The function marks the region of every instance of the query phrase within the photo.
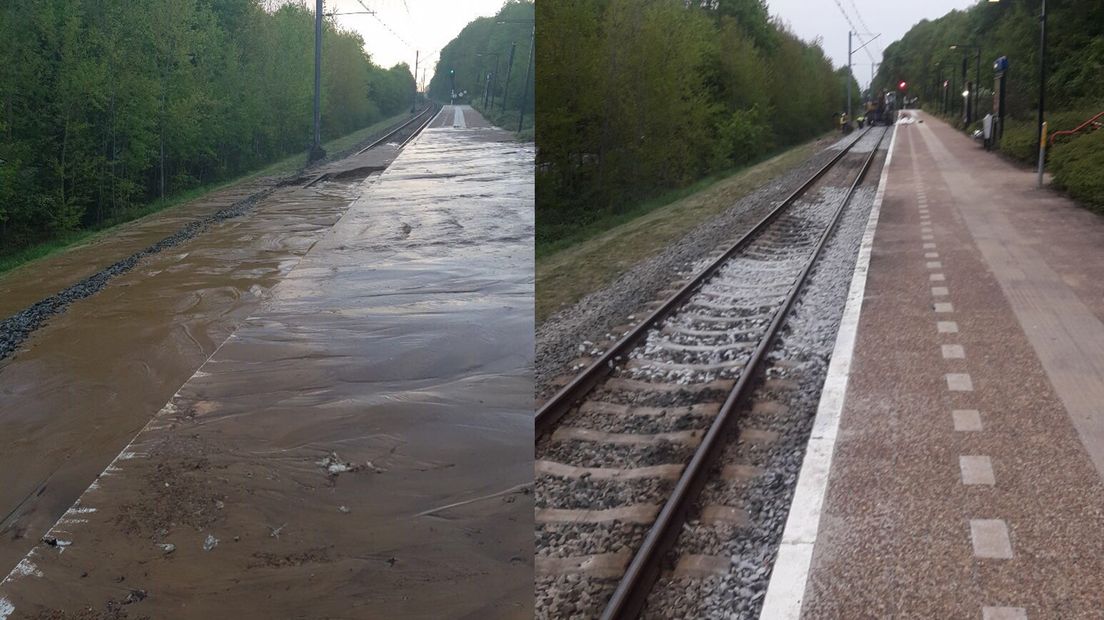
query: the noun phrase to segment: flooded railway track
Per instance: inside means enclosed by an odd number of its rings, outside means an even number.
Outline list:
[[[371,166],[340,172],[325,171],[313,174],[302,172],[282,178],[209,215],[190,221],[173,233],[91,275],[85,277],[62,290],[30,305],[9,317],[0,320],[0,362],[14,354],[31,333],[43,326],[50,317],[62,312],[72,303],[98,293],[113,279],[131,270],[144,260],[165,250],[179,245],[201,234],[211,226],[227,220],[239,217],[249,212],[260,202],[282,187],[299,185],[308,188],[320,182],[330,180],[341,181],[349,178],[358,179],[382,170],[387,166]],[[369,150],[388,143],[397,143],[399,149],[405,146],[421,132],[441,109],[439,104],[429,104],[410,119],[385,130],[376,138],[370,138],[371,142],[351,154],[360,155]],[[349,154],[339,154],[335,160],[345,159]]]
[[[876,157],[886,130],[868,130],[851,142],[743,236],[609,347],[576,376],[539,408],[537,415],[537,573],[538,609],[545,617],[592,616],[602,607],[602,618],[630,618],[639,616],[661,571],[668,566],[669,553],[722,453],[731,442],[736,412],[748,401],[767,354],[840,217]],[[720,527],[738,527],[746,518],[741,507],[719,503],[702,506],[702,520]],[[729,463],[718,474],[737,483],[753,474],[752,467]],[[709,556],[687,556],[677,561],[685,571],[709,570]],[[770,443],[771,431],[746,429],[738,440],[752,444]],[[843,194],[828,210],[816,198],[835,190]],[[862,140],[877,141],[867,154],[851,151]]]

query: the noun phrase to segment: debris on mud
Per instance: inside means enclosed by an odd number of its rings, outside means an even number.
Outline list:
[[[366,470],[376,473],[382,473],[386,470],[377,467],[370,461],[360,464],[342,460],[335,451],[329,454],[315,463],[325,471],[330,481],[333,482],[340,473],[353,473]]]

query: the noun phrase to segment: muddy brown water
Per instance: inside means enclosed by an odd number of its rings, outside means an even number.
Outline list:
[[[33,335],[16,355],[0,364],[0,573],[13,566],[118,452],[183,383],[340,216],[359,192],[357,186],[335,183],[304,190],[293,188],[278,190],[246,217],[228,220],[196,238],[150,258],[94,296],[75,303]],[[189,220],[225,206],[256,189],[249,186],[212,197],[121,229],[117,241],[108,237],[46,261],[41,281],[35,281],[29,269],[19,270],[3,280],[4,298],[19,296],[21,308],[173,232]],[[382,164],[394,157],[394,148],[371,156]]]
[[[313,222],[297,201],[340,203],[347,191],[327,182],[274,201],[287,213],[269,224],[238,222],[220,243],[210,233],[181,247],[178,258],[151,261],[55,320],[1,375],[25,364],[28,378],[68,372],[88,385],[74,395],[63,377],[34,392],[54,405],[27,412],[9,463],[23,462],[22,473],[0,474],[30,490],[53,468],[63,470],[19,518],[25,538],[4,541],[5,561],[20,562],[19,549],[35,546],[0,587],[0,603],[27,615],[120,610],[132,617],[532,617],[532,431],[533,271],[532,150],[491,129],[428,129],[355,203],[312,249],[325,218]],[[89,342],[73,342],[91,330],[73,327],[48,350],[39,343],[81,316],[79,306],[98,302],[104,334]],[[101,468],[161,409],[91,490],[78,473],[94,469],[93,446],[115,444]],[[134,394],[166,370],[190,374],[199,369],[174,395]],[[48,534],[63,546],[38,543],[39,525],[65,516]],[[163,343],[137,353],[123,344],[133,335]],[[242,244],[272,251],[248,262],[231,246]],[[159,279],[178,293],[142,291],[143,283]],[[124,392],[111,379],[119,372],[132,375]],[[80,455],[85,467],[73,467],[69,454]],[[219,270],[216,285],[198,286]],[[289,248],[307,251],[300,262]],[[189,369],[181,358],[201,359]]]

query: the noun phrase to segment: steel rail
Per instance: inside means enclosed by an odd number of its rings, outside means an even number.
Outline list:
[[[434,114],[428,114],[425,120],[406,138],[400,143],[399,147],[403,148],[411,141],[421,133],[434,119],[436,115]],[[437,107],[432,105],[429,108]]]
[[[869,169],[888,130],[884,130],[821,236],[811,257],[795,281],[785,301],[776,311],[769,327],[742,371],[740,376],[653,524],[601,616],[603,620],[621,620],[638,617],[657,578],[665,555],[678,537],[687,514],[709,475],[713,464],[724,445],[723,437],[728,431],[737,409],[749,394],[753,379],[761,363],[769,351],[789,311],[792,307],[845,209]]]
[[[665,318],[678,307],[703,283],[715,274],[725,262],[748,244],[781,213],[798,199],[818,180],[839,161],[869,132],[868,128],[815,173],[729,248],[726,252],[703,270],[611,347],[599,358],[558,391],[537,410],[535,418],[536,438],[546,435],[563,415],[582,400],[591,389],[612,371],[617,358],[625,356],[647,333],[650,328]]]
[[[356,152],[357,155],[361,154],[386,142],[404,129],[417,121],[428,112],[432,111],[435,105],[428,105],[419,113],[373,142]]]

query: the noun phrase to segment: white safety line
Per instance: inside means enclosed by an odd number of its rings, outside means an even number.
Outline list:
[[[863,302],[874,237],[884,196],[899,125],[895,125],[866,228],[861,243],[851,283],[805,456],[760,616],[760,620],[797,620],[800,616],[823,507],[840,418],[844,402],[857,335],[857,328]]]
[[[463,111],[462,106],[454,106],[454,116],[453,127],[462,129],[466,128],[466,124],[465,117]]]

